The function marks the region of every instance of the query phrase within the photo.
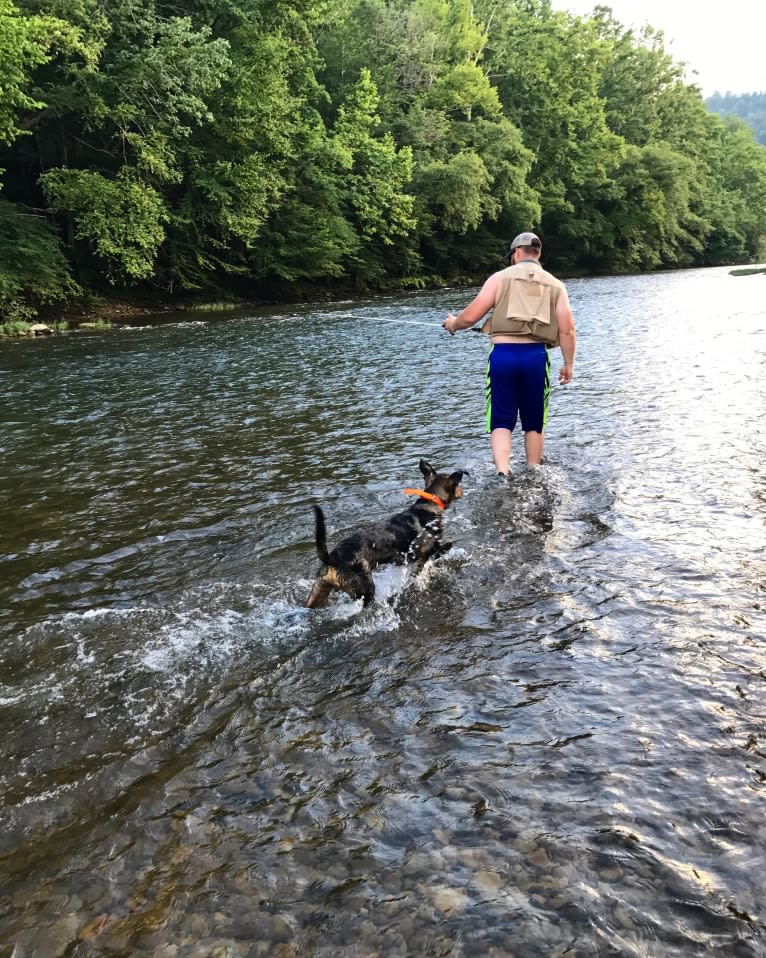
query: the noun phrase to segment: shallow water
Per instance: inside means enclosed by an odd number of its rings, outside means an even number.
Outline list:
[[[496,485],[483,429],[484,336],[444,334],[438,324],[471,295],[458,290],[159,325],[111,333],[0,343],[3,416],[0,425],[0,956],[75,956],[577,956],[766,955],[764,902],[766,753],[766,439],[764,279],[714,270],[569,282],[579,333],[575,382],[554,389],[543,470],[525,473],[517,441],[510,487]],[[348,530],[403,508],[421,456],[444,469],[467,469],[463,496],[444,517],[452,551],[420,572],[392,567],[376,573],[377,601],[368,611],[343,596],[319,613],[302,608],[316,570],[311,503],[324,505],[332,543]]]

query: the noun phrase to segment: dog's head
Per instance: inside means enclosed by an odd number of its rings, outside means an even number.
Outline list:
[[[468,473],[464,470],[457,470],[450,474],[437,472],[426,460],[421,459],[419,465],[420,470],[425,480],[425,491],[437,496],[447,506],[463,495],[460,485],[463,475]]]

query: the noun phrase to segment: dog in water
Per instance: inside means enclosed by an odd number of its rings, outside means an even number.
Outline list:
[[[465,472],[439,473],[424,459],[418,464],[425,481],[423,490],[404,490],[420,496],[414,504],[386,520],[373,524],[353,533],[328,552],[324,514],[319,506],[314,505],[316,546],[322,565],[306,604],[308,608],[324,607],[332,590],[342,590],[354,599],[362,598],[365,608],[373,602],[375,594],[372,572],[377,566],[390,563],[403,564],[415,561],[420,568],[427,560],[447,552],[453,543],[441,541],[444,510],[455,500],[462,496],[460,482]]]

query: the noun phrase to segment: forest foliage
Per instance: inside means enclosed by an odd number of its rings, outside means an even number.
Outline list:
[[[712,113],[655,31],[626,29],[605,6],[585,18],[554,10],[547,0],[152,0],[0,0],[0,314],[17,318],[91,290],[134,288],[159,297],[225,289],[249,297],[290,298],[297,290],[417,286],[474,279],[497,267],[511,235],[534,227],[543,238],[547,266],[563,271],[619,272],[757,261],[766,237],[766,152],[742,119]]]
[[[705,101],[710,110],[722,116],[734,115],[739,117],[752,128],[756,139],[761,145],[766,146],[766,91],[743,94],[725,93],[716,92]]]

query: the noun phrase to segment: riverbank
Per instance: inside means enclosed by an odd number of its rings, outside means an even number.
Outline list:
[[[26,316],[0,321],[0,338],[42,336],[80,331],[103,330],[138,323],[152,317],[187,312],[198,314],[254,309],[287,304],[322,304],[370,294],[406,293],[410,288],[438,290],[452,284],[471,285],[483,282],[483,276],[457,276],[450,283],[438,276],[421,277],[416,284],[382,284],[375,288],[358,289],[350,278],[326,285],[319,283],[297,283],[265,289],[241,291],[223,288],[207,290],[207,294],[187,292],[179,295],[162,295],[141,290],[121,289],[111,293],[87,291],[80,297],[72,300],[66,305],[59,304],[39,307]]]
[[[190,312],[218,312],[245,308],[254,304],[243,300],[209,301],[192,302],[182,301],[142,304],[121,300],[91,300],[63,310],[50,311],[40,310],[38,315],[28,320],[14,320],[0,324],[0,338],[39,337],[83,331],[104,331],[165,313]]]
[[[181,313],[212,313],[266,307],[277,304],[296,303],[324,303],[359,295],[359,291],[338,287],[312,287],[292,287],[278,295],[255,298],[234,297],[225,295],[208,299],[184,297],[146,300],[147,299],[111,298],[90,295],[64,308],[41,308],[36,315],[26,320],[18,319],[0,323],[0,339],[48,336],[78,332],[104,331],[166,314]],[[446,287],[479,285],[483,281],[483,277],[461,277],[459,281],[448,283],[433,277],[419,289],[437,290]],[[747,276],[766,272],[763,264],[730,269],[731,276]],[[582,278],[582,274],[562,275],[563,280]],[[392,293],[389,289],[378,289],[377,293]],[[402,288],[395,292],[406,293]]]
[[[256,297],[238,296],[230,292],[210,290],[209,299],[190,295],[160,298],[132,297],[124,292],[114,298],[90,294],[66,306],[42,307],[26,319],[15,319],[0,323],[0,338],[11,338],[44,336],[81,331],[106,330],[147,320],[151,317],[187,312],[197,314],[230,312],[288,304],[321,304],[360,296],[361,292],[350,284],[326,286],[291,284],[289,289],[274,290]],[[416,288],[436,290],[451,285],[436,277],[432,277]],[[460,277],[460,283],[466,285],[480,284],[484,277]],[[398,286],[379,288],[372,292],[379,294],[406,291]]]

